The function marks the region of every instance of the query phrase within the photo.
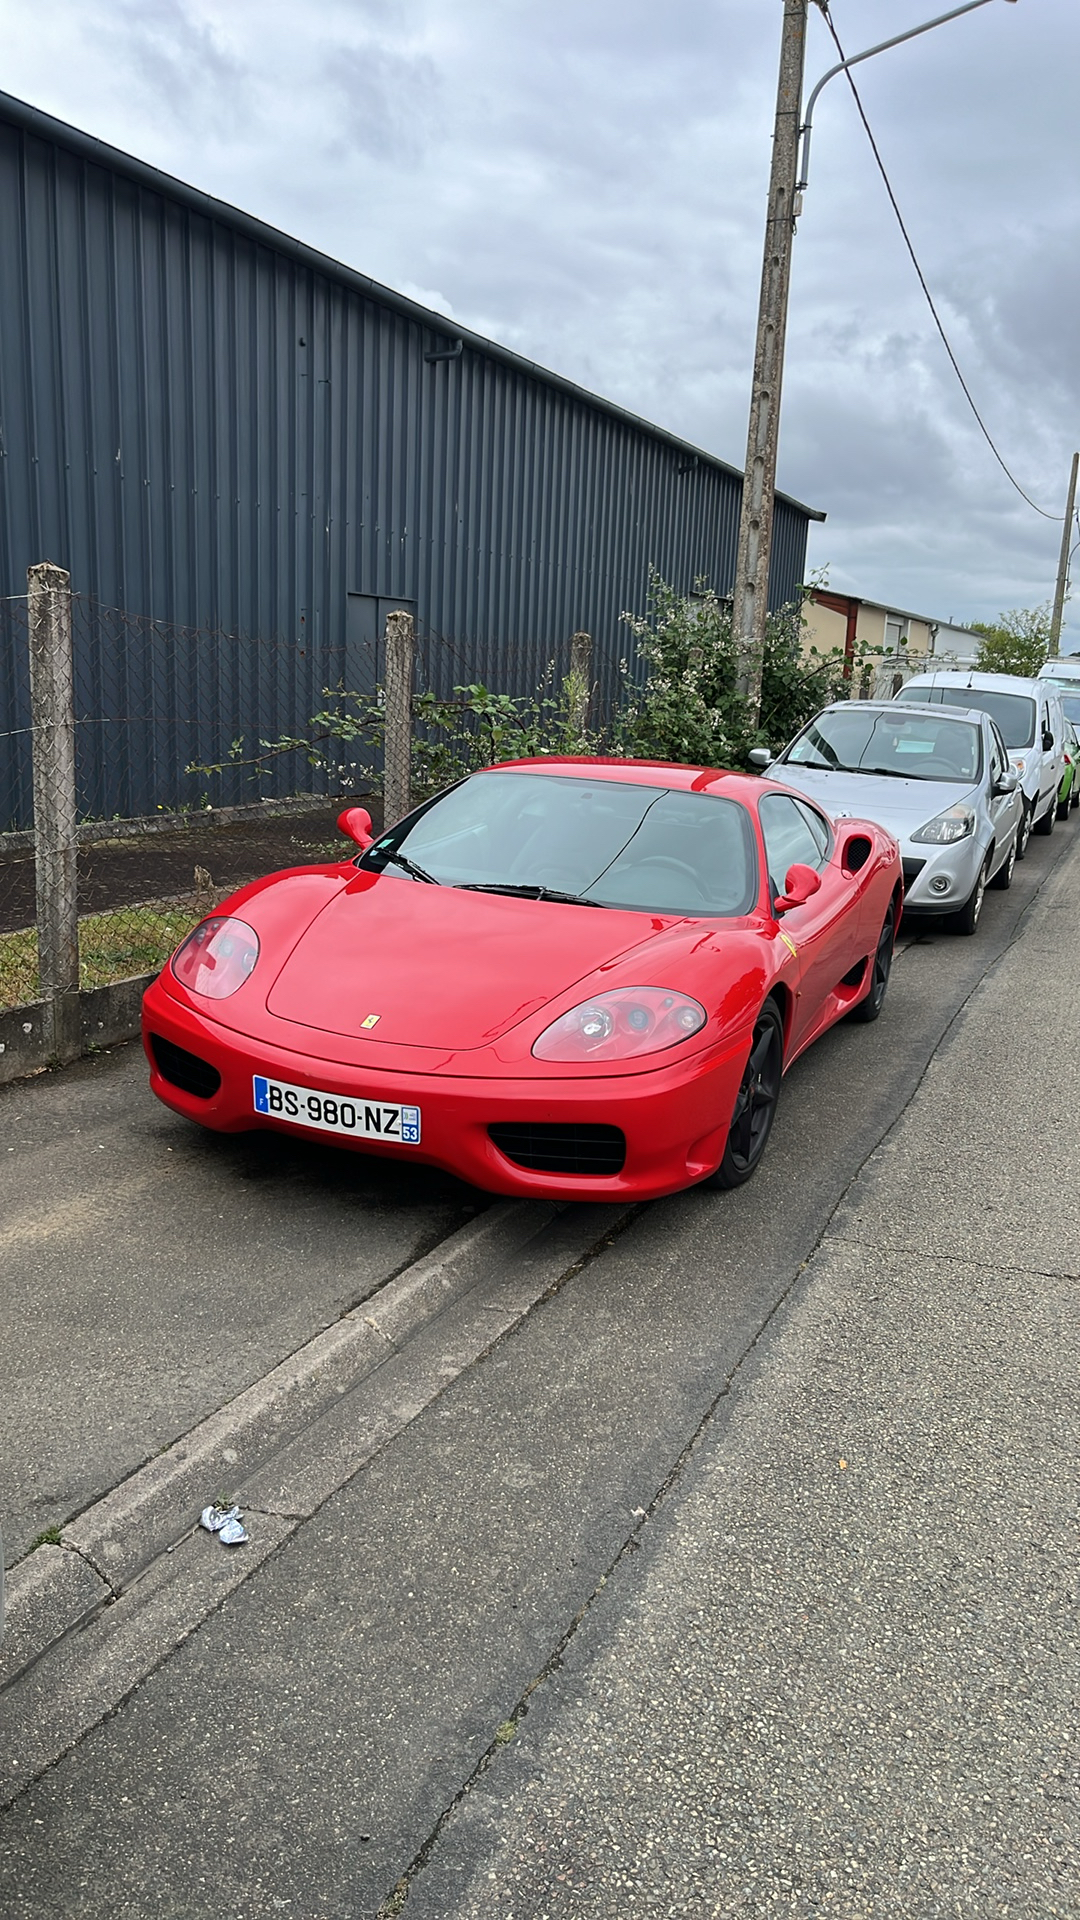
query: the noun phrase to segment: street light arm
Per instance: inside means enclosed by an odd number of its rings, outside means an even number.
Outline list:
[[[804,122],[800,131],[801,143],[801,159],[795,193],[801,193],[807,187],[813,111],[818,96],[828,81],[841,72],[884,51],[924,33],[988,2],[988,0],[965,0],[965,3],[919,26],[909,29],[836,64],[825,73],[813,88],[806,105]]]

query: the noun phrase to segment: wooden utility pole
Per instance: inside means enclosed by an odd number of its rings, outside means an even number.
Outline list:
[[[1067,585],[1068,565],[1070,553],[1080,453],[1074,452],[1072,462],[1053,608],[1049,640],[1049,654],[1056,657],[1059,652],[1060,636]]]
[[[795,195],[807,19],[810,0],[785,0],[772,162],[765,239],[734,592],[734,627],[740,650],[738,690],[749,705],[754,722],[759,710],[772,534],[780,404],[795,211]]]

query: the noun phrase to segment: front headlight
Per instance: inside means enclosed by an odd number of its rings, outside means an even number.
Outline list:
[[[909,836],[913,842],[941,845],[951,845],[969,836],[975,831],[976,819],[973,809],[965,803],[957,802]]]
[[[259,940],[253,929],[237,917],[215,915],[200,924],[179,947],[171,960],[171,969],[177,980],[191,991],[214,1000],[228,998],[244,984],[256,964],[259,952]]]
[[[694,999],[670,990],[649,986],[631,986],[605,990],[559,1017],[533,1042],[532,1055],[540,1060],[569,1062],[626,1060],[665,1050],[696,1034],[706,1024],[706,1010]]]

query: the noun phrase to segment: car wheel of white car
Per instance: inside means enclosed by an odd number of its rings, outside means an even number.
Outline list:
[[[1027,851],[1032,829],[1032,810],[1024,801],[1022,815],[1017,834],[1017,858],[1022,861],[1025,857]]]
[[[953,931],[967,936],[975,933],[981,913],[987,884],[988,855],[984,862],[973,890],[964,906],[948,917],[947,924]]]
[[[1056,799],[1054,799],[1043,814],[1034,822],[1032,831],[1043,836],[1049,836],[1053,832],[1057,816]]]

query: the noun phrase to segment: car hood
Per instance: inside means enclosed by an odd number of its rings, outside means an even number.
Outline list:
[[[460,1051],[487,1046],[581,980],[671,927],[678,918],[473,893],[362,872],[326,905],[296,942],[269,989],[266,1005],[271,1015],[306,1026],[372,1042]]]
[[[876,822],[901,840],[955,803],[965,801],[977,808],[980,789],[968,782],[891,778],[774,764],[769,770],[770,776],[816,800],[834,819],[848,815]]]

